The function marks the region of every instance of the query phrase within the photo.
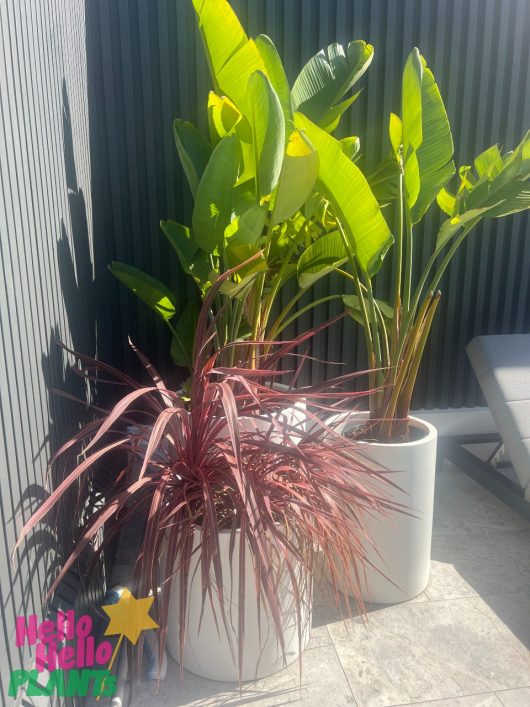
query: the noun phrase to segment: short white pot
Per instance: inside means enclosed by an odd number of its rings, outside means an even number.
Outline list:
[[[424,591],[429,581],[437,441],[437,430],[432,424],[411,416],[411,424],[424,433],[421,438],[411,442],[386,444],[358,441],[360,455],[374,468],[389,470],[388,477],[399,489],[380,483],[381,493],[392,500],[407,507],[408,513],[392,512],[365,517],[366,530],[374,545],[366,545],[367,558],[374,568],[367,563],[365,576],[361,578],[362,595],[365,601],[373,603],[397,603],[412,599]],[[343,433],[367,416],[359,412],[336,427],[337,432]]]
[[[237,538],[233,558],[230,564],[230,530],[220,532],[220,556],[224,580],[225,604],[230,641],[223,623],[220,604],[217,596],[213,596],[213,605],[207,597],[201,620],[202,598],[200,559],[193,560],[188,585],[187,631],[182,662],[184,668],[193,673],[212,680],[236,682],[239,678],[238,661],[238,611],[239,563],[238,556],[239,538]],[[302,592],[301,620],[300,627],[297,620],[296,604],[287,569],[281,576],[277,591],[278,599],[282,609],[282,631],[285,643],[285,656],[278,641],[274,623],[267,608],[262,601],[258,612],[258,605],[251,551],[248,545],[245,555],[245,577],[244,638],[242,680],[252,680],[265,677],[279,671],[297,659],[309,640],[311,620],[311,579],[300,565],[297,573]],[[177,574],[173,583],[168,620],[167,647],[173,658],[179,662],[179,597],[178,590],[179,579]],[[197,529],[193,538],[196,546],[200,543],[200,533]],[[230,648],[231,642],[233,649],[233,656]]]

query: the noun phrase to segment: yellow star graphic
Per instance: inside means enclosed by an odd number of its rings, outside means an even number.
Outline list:
[[[127,588],[121,595],[119,600],[116,604],[106,605],[101,607],[109,617],[110,620],[105,632],[105,636],[120,634],[121,637],[126,636],[132,644],[136,644],[140,634],[143,630],[160,627],[149,615],[149,611],[154,600],[153,596],[140,599],[136,599]]]

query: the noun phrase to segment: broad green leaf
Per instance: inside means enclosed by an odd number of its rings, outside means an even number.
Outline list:
[[[459,190],[456,207],[458,213],[463,214],[471,209],[482,208],[488,208],[487,217],[499,217],[525,210],[530,208],[530,186],[529,182],[530,174],[530,130],[514,151],[506,155],[503,160],[503,168],[498,172],[496,168],[484,172],[478,180],[474,180],[470,174],[466,173],[467,180],[465,186]]]
[[[210,145],[194,125],[189,122],[179,119],[175,119],[173,126],[175,141],[181,162],[193,195],[195,196],[201,178],[212,151]]]
[[[221,138],[225,137],[232,133],[236,125],[241,119],[241,114],[233,102],[225,96],[221,97],[211,90],[208,96],[208,107],[207,107],[210,136],[212,143],[217,144]]]
[[[398,154],[399,149],[403,142],[403,127],[401,119],[394,113],[390,113],[389,126],[389,135],[393,150],[395,154]]]
[[[453,143],[449,124],[444,104],[432,73],[418,50],[414,49],[409,56],[404,70],[402,107],[403,117],[403,139],[407,201],[412,223],[417,223],[422,217],[439,192],[448,182],[454,173],[453,152]]]
[[[321,50],[307,62],[296,79],[291,92],[294,110],[301,112],[321,127],[330,123],[325,117],[331,109],[335,107],[345,94],[362,75],[368,67],[373,57],[373,47],[361,40],[349,42],[346,52],[340,44],[332,44]]]
[[[236,267],[258,252],[261,246],[261,239],[267,215],[267,210],[266,206],[254,204],[234,219],[225,230],[225,243],[224,257],[229,268]],[[239,269],[234,279],[239,282],[247,276],[253,273],[266,271],[267,267],[265,258],[262,254],[258,259],[243,268]]]
[[[340,267],[347,259],[343,242],[339,232],[334,231],[319,238],[308,248],[302,254],[298,262],[297,269],[298,282],[300,287],[304,289],[311,286],[318,280],[324,276]]]
[[[437,235],[436,246],[437,249],[443,246],[462,228],[470,224],[474,226],[473,221],[477,222],[488,212],[488,208],[484,208],[480,209],[473,209],[466,212],[460,216],[455,216],[444,221],[441,226]]]
[[[217,77],[220,71],[231,57],[248,42],[248,38],[235,13],[227,0],[192,0],[198,19],[198,24],[210,70],[216,89],[221,88]]]
[[[210,92],[208,100],[208,119],[212,143],[217,144],[220,138],[235,134],[239,140],[243,165],[242,169],[239,174],[237,184],[241,184],[255,177],[254,153],[251,127],[246,117],[242,115],[233,102],[226,97],[217,96],[214,92]]]
[[[227,244],[233,241],[254,245],[258,245],[264,229],[267,213],[267,208],[261,205],[254,204],[239,215],[229,224],[225,230],[225,237]]]
[[[364,326],[364,321],[360,301],[358,295],[343,295],[342,299],[345,306],[348,310],[349,315],[360,324]],[[376,299],[375,301],[385,321],[389,322],[393,320],[394,316],[394,308],[390,305],[382,300]],[[373,320],[371,310],[367,302],[366,307],[368,319],[371,323]],[[376,316],[377,324],[381,326],[380,318]]]
[[[180,264],[185,273],[191,276],[203,293],[210,286],[211,282],[211,274],[212,266],[210,258],[198,245],[193,236],[189,228],[173,221],[160,221],[161,229],[178,256]]]
[[[175,333],[172,339],[170,351],[171,358],[176,365],[191,368],[193,360],[193,352],[195,333],[199,312],[199,308],[195,302],[189,302],[186,306],[175,327]]]
[[[322,128],[327,132],[332,133],[338,126],[342,115],[353,103],[357,99],[361,92],[360,90],[348,98],[329,109],[320,121]]]
[[[232,99],[242,113],[248,117],[252,106],[248,99],[247,88],[250,77],[257,71],[259,71],[266,75],[266,68],[262,57],[254,41],[250,40],[239,49],[219,72],[218,77],[220,89],[220,93],[226,95]],[[222,28],[219,33],[222,35]]]
[[[138,269],[134,267],[115,261],[108,266],[110,270],[116,278],[138,296],[141,300],[155,311],[165,320],[169,320],[176,314],[176,302],[173,293],[162,283]]]
[[[489,178],[492,178],[496,176],[502,171],[504,164],[498,145],[493,145],[475,158],[474,163],[479,178],[485,175]]]
[[[347,137],[340,140],[340,144],[343,151],[351,160],[359,153],[360,147],[360,139],[355,136],[350,136],[352,137]]]
[[[197,191],[192,218],[193,233],[200,247],[208,253],[212,253],[222,242],[225,229],[231,219],[233,186],[237,178],[240,161],[240,150],[237,137],[233,135],[222,139],[215,148],[205,170]]]
[[[445,212],[449,217],[453,216],[456,200],[456,196],[450,193],[446,188],[442,188],[437,196],[437,202],[441,210]]]
[[[287,219],[299,210],[310,196],[317,180],[319,166],[318,155],[308,139],[300,131],[295,129],[291,134],[288,140],[277,189],[274,201],[272,217],[272,227]]]
[[[381,205],[385,205],[394,200],[399,196],[399,180],[400,168],[397,159],[396,154],[392,151],[376,168],[374,172],[366,178],[374,195]]]
[[[295,125],[306,134],[317,151],[319,158],[319,182],[323,190],[333,204],[337,214],[344,225],[350,246],[361,268],[370,275],[376,274],[386,253],[393,241],[391,233],[365,177],[359,169],[342,151],[340,143],[299,112],[295,116]]]
[[[422,143],[422,89],[423,67],[418,49],[414,48],[408,57],[403,71],[402,94],[402,133],[405,161],[410,153],[418,150]]]
[[[265,35],[258,35],[255,41],[257,47],[265,64],[266,73],[279,99],[284,115],[285,120],[287,124],[293,120],[293,114],[290,88],[283,65],[275,46],[271,39]]]
[[[251,107],[249,117],[253,135],[254,153],[254,159],[256,166],[256,191],[260,197],[269,195],[273,190],[278,182],[283,158],[285,143],[285,121],[279,99],[270,82],[264,73],[258,71],[251,76],[248,85],[248,100]]]

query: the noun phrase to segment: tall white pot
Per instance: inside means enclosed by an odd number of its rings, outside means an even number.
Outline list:
[[[382,468],[389,471],[388,478],[398,486],[399,490],[381,483],[381,491],[390,499],[406,506],[408,513],[390,512],[386,515],[366,517],[366,531],[375,544],[366,546],[367,557],[377,570],[366,563],[366,577],[361,580],[363,597],[368,602],[385,604],[403,602],[419,595],[426,587],[429,579],[436,461],[437,431],[430,423],[413,417],[410,424],[423,433],[420,439],[406,443],[387,444],[359,441],[360,453],[375,468]],[[337,431],[343,432],[367,416],[361,413],[356,418],[351,416],[337,427]]]
[[[239,536],[236,541],[233,557],[230,564],[230,530],[220,532],[220,556],[224,578],[225,606],[229,633],[234,655],[232,655],[218,597],[213,596],[213,607],[207,596],[201,621],[202,597],[200,560],[193,559],[188,586],[187,632],[183,657],[183,667],[193,673],[213,680],[235,682],[239,679],[237,651],[238,639]],[[297,659],[300,655],[299,632],[295,599],[287,570],[283,573],[278,585],[277,594],[282,610],[282,631],[285,643],[285,661],[268,607],[261,603],[259,612],[251,552],[247,543],[245,558],[245,572],[244,643],[242,680],[251,680],[268,676],[280,670]],[[177,575],[173,584],[168,621],[167,648],[174,659],[179,661],[179,593]],[[311,620],[311,580],[300,565],[297,571],[298,581],[302,587],[301,636],[301,649],[305,648],[309,639]],[[200,542],[200,532],[195,530],[194,541],[196,547]]]

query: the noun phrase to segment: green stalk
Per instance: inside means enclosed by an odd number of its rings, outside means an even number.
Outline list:
[[[406,229],[405,233],[406,237],[405,242],[405,264],[404,281],[403,308],[406,315],[410,308],[412,281],[413,249],[413,243],[412,224],[410,221],[410,214],[407,208],[405,214]]]
[[[372,337],[374,344],[375,363],[377,369],[381,369],[383,365],[381,349],[381,344],[379,334],[379,328],[377,318],[376,305],[370,278],[366,273],[363,273],[365,281],[366,293],[367,293],[371,319],[370,324],[372,328]],[[383,382],[383,374],[382,370],[378,370],[376,374],[377,385],[380,386]]]
[[[392,349],[394,352],[397,342],[399,327],[399,322],[401,310],[401,292],[402,272],[403,250],[403,217],[404,219],[403,206],[404,193],[403,186],[403,174],[400,162],[399,185],[398,210],[398,225],[397,236],[395,245],[396,253],[396,266],[394,296],[394,325],[392,335]]]
[[[317,306],[328,301],[330,301],[338,299],[342,299],[342,295],[329,295],[313,301],[307,305],[300,309],[296,311],[293,315],[283,322],[281,326],[276,330],[276,334],[278,335],[293,322],[304,313]]]
[[[373,370],[376,367],[374,349],[371,330],[362,287],[354,257],[351,251],[340,220],[337,217],[337,226],[352,269],[352,273],[355,290],[360,304],[368,356],[368,366],[371,371],[369,375],[369,382],[370,388],[376,388]],[[371,398],[370,403],[370,408],[373,409],[373,401]]]
[[[281,287],[285,284],[284,276],[287,269],[291,262],[291,258],[298,247],[301,239],[304,235],[303,230],[307,222],[307,218],[288,251],[277,274],[263,310],[262,320],[264,329],[266,329],[272,308],[275,300]]]
[[[285,318],[296,304],[307,291],[308,288],[304,289],[301,289],[292,297],[278,316],[275,321],[269,332],[268,337],[269,340],[274,340],[278,334],[278,331]]]

